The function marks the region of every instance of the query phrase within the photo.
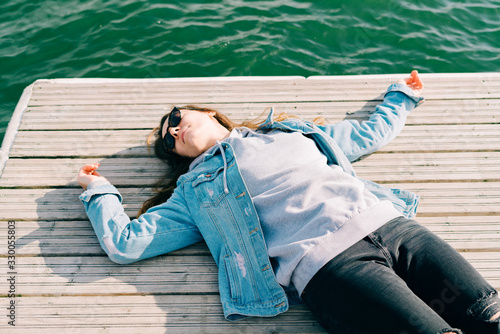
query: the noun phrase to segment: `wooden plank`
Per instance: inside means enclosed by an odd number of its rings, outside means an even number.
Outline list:
[[[62,89],[58,89],[61,84],[54,83],[47,85],[42,82],[35,84],[31,105],[56,104],[77,104],[115,104],[119,101],[123,103],[170,103],[177,100],[185,100],[188,95],[193,102],[243,102],[301,101],[350,100],[368,100],[378,95],[391,83],[407,75],[388,75],[379,79],[372,78],[340,77],[322,77],[314,79],[292,78],[273,81],[269,80],[260,82],[256,80],[249,82],[237,80],[229,80],[214,82],[209,79],[205,82],[199,81],[197,85],[189,84],[183,87],[181,83],[167,82],[144,82],[138,85],[114,87],[107,93],[105,87],[91,84],[87,85],[64,83]],[[482,76],[471,77],[466,82],[454,80],[443,80],[443,75],[429,74],[422,74],[422,79],[426,82],[427,90],[426,94],[429,99],[455,99],[500,98],[500,82],[498,73],[489,73]],[[56,90],[53,97],[49,96]]]
[[[13,145],[19,129],[22,117],[26,109],[32,94],[32,90],[33,84],[24,89],[20,99],[18,102],[10,120],[3,139],[0,149],[0,177],[2,173],[5,165],[10,155],[11,148]]]
[[[422,196],[421,205],[419,209],[419,214],[424,215],[498,215],[500,204],[499,182],[487,182],[485,183],[438,183],[439,190],[435,190],[435,184],[408,183],[403,186],[399,184],[393,185],[415,191]],[[6,219],[29,220],[33,219],[50,220],[86,219],[83,207],[77,198],[81,191],[80,189],[3,189],[1,192],[3,196],[0,206],[0,219]],[[130,216],[135,216],[142,204],[152,193],[150,189],[136,188],[119,188],[124,197],[124,205],[126,213]]]
[[[471,73],[468,75],[464,73],[452,73],[448,74],[440,73],[420,73],[419,75],[424,83],[424,88],[426,99],[451,99],[498,98],[500,91],[500,73],[492,73]],[[306,85],[314,81],[318,82],[325,91],[328,91],[332,85],[338,84],[347,87],[347,82],[357,83],[358,87],[381,85],[378,87],[383,87],[400,79],[409,76],[406,74],[397,74],[393,75],[386,75],[382,78],[378,78],[370,76],[344,76],[340,78],[339,76],[325,76],[309,77],[305,82]]]
[[[269,89],[255,93],[246,91],[237,91],[225,93],[211,93],[199,94],[192,92],[173,94],[158,93],[156,97],[140,93],[135,96],[129,92],[110,94],[102,94],[96,95],[95,91],[90,93],[86,96],[61,96],[57,93],[52,96],[37,96],[30,100],[29,106],[68,105],[99,105],[144,104],[184,104],[189,103],[198,104],[215,103],[260,102],[271,103],[287,101],[291,102],[312,101],[367,101],[373,99],[381,99],[385,91],[370,89],[366,91],[357,90],[354,94],[352,88],[334,90],[336,87],[331,87],[326,91],[320,91],[310,92],[316,87],[310,87],[301,91],[291,91],[286,88],[280,89],[274,92]],[[493,94],[489,91],[473,94],[466,87],[458,91],[451,89],[441,90],[437,93],[426,93],[426,99],[454,100],[458,98],[471,99],[479,99],[500,98],[500,93]]]
[[[152,130],[77,130],[73,131],[20,131],[10,153],[10,158],[23,157],[42,157],[46,156],[55,157],[124,156],[151,156],[154,152],[148,153],[146,146],[146,140]],[[378,152],[411,152],[434,151],[500,151],[500,138],[494,134],[500,130],[498,125],[485,125],[457,125],[444,129],[443,125],[427,126],[407,126],[398,137],[385,147]]]
[[[135,87],[140,84],[156,85],[173,84],[177,86],[182,85],[204,85],[218,83],[243,81],[250,85],[256,82],[269,81],[269,82],[290,79],[298,80],[307,78],[300,76],[223,76],[221,77],[191,77],[169,78],[105,78],[70,78],[42,79],[35,81],[41,85],[74,85],[107,87],[112,86],[130,86]],[[420,73],[418,74],[427,80],[432,80],[437,84],[445,82],[460,85],[466,82],[476,82],[479,84],[482,82],[494,81],[498,79],[500,75],[496,72],[484,72],[480,73]],[[355,82],[359,84],[367,84],[371,83],[384,84],[393,82],[403,77],[407,77],[408,73],[381,74],[355,75],[310,76],[306,79],[320,81],[322,80],[340,82],[343,84],[350,82]]]
[[[217,266],[210,255],[202,256],[170,256],[166,255],[146,260],[130,265],[120,265],[112,262],[105,256],[92,257],[88,256],[78,257],[21,257],[16,260],[16,276],[19,278],[16,283],[16,292],[24,296],[65,295],[94,295],[101,294],[112,295],[135,294],[191,294],[195,293],[212,294],[218,294]],[[9,283],[6,279],[1,281],[0,288],[7,292]],[[5,269],[7,266],[7,258],[0,258],[0,263]]]
[[[385,185],[387,186],[410,190],[421,196],[421,201],[418,212],[418,217],[437,216],[463,216],[486,215],[499,216],[500,208],[500,192],[498,192],[500,184],[496,182],[445,182],[441,183],[390,183]]]
[[[446,153],[419,152],[415,153],[383,154],[374,154],[354,164],[358,176],[381,183],[396,182],[449,182],[500,181],[500,152],[458,152]]]
[[[471,215],[499,215],[500,205],[500,182],[444,182],[440,183],[407,183],[387,184],[393,187],[411,190],[422,196],[421,204],[419,208],[419,215],[424,216]],[[85,220],[86,216],[82,205],[78,199],[82,189],[75,188],[47,189],[0,189],[0,195],[2,199],[0,203],[0,219],[7,220]],[[118,188],[124,197],[125,212],[130,216],[135,217],[142,204],[153,192],[148,188],[119,188]]]
[[[448,124],[445,125],[406,126],[396,139],[380,151],[383,152],[406,152],[429,151],[448,151],[452,152],[475,151],[498,151],[500,148],[500,140],[497,134],[500,129],[500,125],[496,124],[466,124],[454,125]]]
[[[78,196],[82,193],[82,188],[66,188],[58,189],[45,188],[43,189],[0,189],[0,220],[88,220]],[[126,197],[124,203],[125,212],[130,216],[135,216],[145,200],[153,194],[150,189],[138,188],[120,188],[120,192]]]
[[[499,99],[480,99],[458,100],[432,100],[426,99],[426,101],[408,116],[407,124],[414,125],[437,124],[461,124],[498,123],[500,116],[500,111],[499,107],[500,103]]]
[[[79,170],[82,166],[88,163],[93,163],[97,161],[101,163],[99,170],[112,184],[119,186],[135,186],[152,187],[155,182],[165,173],[169,170],[167,165],[155,158],[134,157],[132,158],[104,158],[70,159],[66,158],[52,159],[20,159],[12,158],[7,162],[4,174],[0,181],[0,187],[56,187],[60,186],[71,187],[80,187],[76,181],[76,177]]]
[[[425,217],[418,215],[416,219],[418,222],[425,226],[446,241],[456,249],[463,252],[491,250],[500,251],[500,224],[498,224],[499,216],[459,216]]]
[[[22,119],[21,130],[97,129],[151,129],[157,126],[161,117],[171,110],[172,105],[154,104],[142,105],[130,104],[128,105],[88,105],[83,106],[67,105],[60,106],[56,105],[28,107]],[[237,122],[247,119],[254,119],[261,115],[267,115],[269,107],[274,106],[277,113],[284,112],[307,119],[312,119],[318,116],[323,116],[330,123],[336,123],[344,119],[356,119],[360,121],[368,118],[380,100],[348,102],[344,101],[328,102],[278,102],[270,104],[262,103],[219,103],[200,105],[218,110]],[[407,125],[439,124],[460,124],[497,123],[500,118],[500,100],[479,99],[481,100],[456,100],[452,101],[428,100],[408,116]],[[189,99],[180,105],[190,103]]]
[[[68,296],[54,297],[20,297],[16,299],[18,303],[16,324],[17,328],[11,333],[63,333],[70,332],[75,334],[82,333],[115,333],[120,334],[145,332],[150,333],[212,333],[216,334],[229,333],[325,333],[312,317],[306,307],[302,306],[292,308],[287,312],[276,317],[268,318],[249,318],[234,322],[227,321],[223,318],[222,309],[217,295],[199,295],[189,296],[153,295],[151,296],[86,296],[72,297]],[[0,331],[8,334],[10,329],[4,320],[0,325]],[[0,303],[1,307],[8,307],[4,298]]]
[[[29,256],[64,256],[68,255],[77,256],[106,256],[99,243],[89,220],[71,221],[65,221],[16,221],[16,255],[24,257]],[[204,241],[196,244],[171,253],[172,256],[203,256],[211,255]],[[0,221],[0,241],[7,245],[8,229],[7,221]],[[0,249],[0,257],[6,257],[8,253],[7,247]]]
[[[30,107],[21,126],[22,130],[79,129],[117,129],[138,128],[151,129],[157,126],[161,117],[170,111],[171,106],[157,105],[120,105],[118,106],[108,106],[104,111],[102,106],[58,106]],[[306,119],[311,119],[319,115],[327,115],[332,122],[337,122],[344,118],[346,113],[358,111],[364,115],[356,115],[357,118],[366,118],[375,106],[366,107],[361,102],[349,103],[274,103],[270,105],[258,103],[214,104],[205,104],[200,106],[212,108],[220,111],[236,122],[240,122],[247,119],[254,119],[262,115],[262,119],[267,115],[271,106],[275,107],[277,113],[282,112],[300,116]],[[115,116],[120,112],[120,117]],[[137,121],[140,116],[140,122]]]
[[[17,242],[16,255],[21,256],[48,256],[48,257],[65,255],[80,256],[106,256],[101,248],[90,223],[87,219],[80,221],[16,221],[16,232]],[[498,216],[440,216],[436,217],[418,217],[417,220],[448,242],[455,248],[464,251],[481,251],[498,248],[500,241],[500,224],[498,224]],[[170,254],[177,256],[209,255],[208,249],[204,243],[199,243]],[[8,235],[7,222],[3,220],[0,224],[0,242],[6,244]],[[0,256],[7,256],[7,248],[1,248]]]
[[[69,157],[108,156],[150,156],[146,147],[146,140],[151,130],[93,131],[85,131],[24,131],[19,133],[11,151],[11,158],[18,157],[38,157],[42,156],[57,157],[64,156]]]
[[[500,181],[500,152],[453,152],[449,153],[433,152],[417,152],[413,153],[376,153],[353,164],[359,177],[382,183],[393,182],[445,182]],[[152,187],[155,182],[169,170],[167,165],[155,158],[135,157],[128,158],[92,158],[80,159],[60,158],[56,159],[50,158],[29,159],[11,158],[7,163],[2,177],[0,181],[0,187],[78,187],[76,176],[80,167],[88,163],[101,162],[100,173],[108,178],[112,184],[119,186],[133,186]],[[389,146],[386,150],[395,150]]]
[[[284,101],[297,99],[296,92],[298,83],[306,79],[299,77],[278,77],[274,80],[256,80],[248,82],[240,79],[234,80],[215,81],[207,80],[196,84],[188,83],[183,87],[181,83],[174,82],[162,83],[146,83],[140,84],[113,92],[105,93],[106,88],[101,86],[78,86],[69,84],[59,85],[55,83],[47,86],[40,84],[35,84],[33,96],[29,106],[53,104],[61,105],[68,104],[113,104],[170,103],[189,99],[194,102],[209,102],[233,101],[237,102],[246,101],[262,102],[262,98],[268,101]],[[154,86],[159,87],[156,91]]]
[[[88,256],[80,257],[67,256],[61,257],[23,257],[16,261],[16,292],[23,296],[81,296],[105,294],[105,295],[179,294],[218,294],[217,267],[211,256],[177,256],[165,255],[127,265],[120,265],[113,263],[106,257],[92,257]],[[475,252],[473,256],[469,256],[470,252],[465,253],[472,265],[496,288],[500,286],[500,273],[498,252]],[[8,291],[9,283],[6,279],[0,281],[0,290]],[[6,258],[0,258],[0,264],[6,268]]]
[[[500,275],[499,271],[500,255],[500,251],[494,252],[464,252],[460,254],[471,263],[484,277],[488,277],[487,280],[497,291],[500,291]]]

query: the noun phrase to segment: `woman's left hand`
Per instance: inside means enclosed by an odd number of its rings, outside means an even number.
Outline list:
[[[414,92],[415,96],[420,96],[423,90],[423,84],[418,75],[418,71],[414,69],[411,73],[409,78],[399,80],[398,83],[403,84],[407,86]]]

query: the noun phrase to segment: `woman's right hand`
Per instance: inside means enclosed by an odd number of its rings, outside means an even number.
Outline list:
[[[94,164],[88,164],[80,168],[77,179],[77,182],[81,185],[83,189],[87,189],[87,186],[91,183],[98,180],[106,180],[106,178],[102,176],[96,171],[99,166],[100,166],[99,162]]]

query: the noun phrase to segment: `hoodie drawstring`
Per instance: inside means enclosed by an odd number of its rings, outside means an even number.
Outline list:
[[[224,190],[227,195],[229,192],[227,185],[227,178],[226,173],[227,167],[227,163],[224,149],[221,143],[217,139],[216,144],[217,146],[221,152],[221,153],[223,160],[224,165],[223,174],[223,180]]]

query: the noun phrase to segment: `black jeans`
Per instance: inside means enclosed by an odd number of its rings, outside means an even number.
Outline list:
[[[357,243],[325,265],[310,281],[303,292],[302,297],[322,326],[331,333],[425,334],[444,333],[453,329],[455,333],[478,334],[500,334],[498,319],[491,322],[492,317],[500,311],[500,299],[497,292],[463,257],[444,241],[416,222],[401,217],[391,221]]]

